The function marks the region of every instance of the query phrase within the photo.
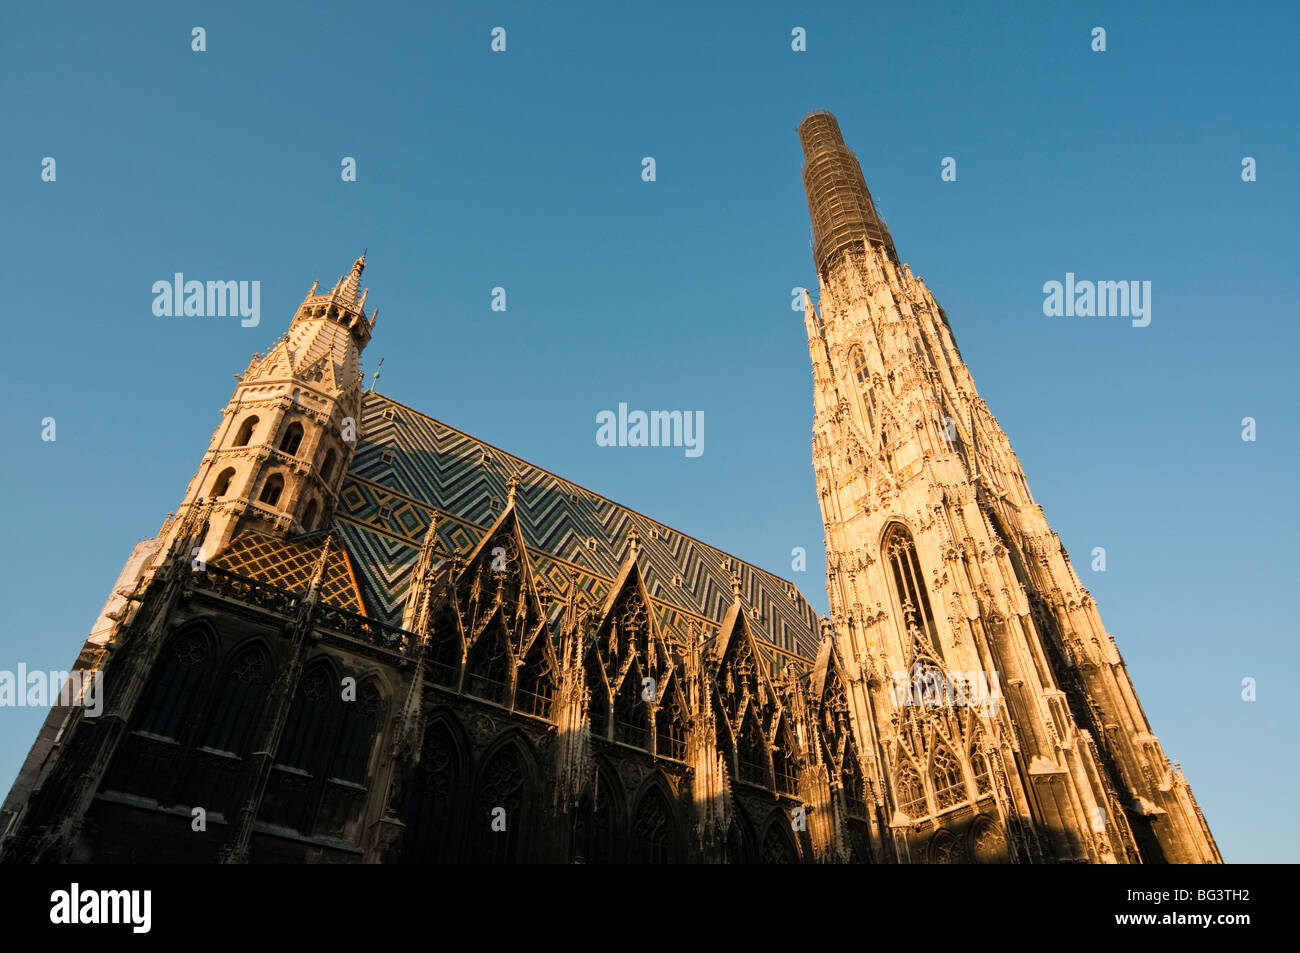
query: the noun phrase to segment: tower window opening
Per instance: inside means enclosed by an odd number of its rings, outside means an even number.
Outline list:
[[[328,481],[332,475],[336,460],[336,452],[331,448],[324,458],[321,468],[320,474],[322,481]]]
[[[284,479],[281,474],[276,473],[269,476],[265,482],[259,498],[260,502],[273,506],[278,502],[284,487]]]
[[[318,505],[317,500],[313,499],[309,503],[303,517],[302,524],[304,531],[311,531],[315,526],[318,510]]]
[[[242,423],[237,433],[234,443],[234,447],[240,447],[248,445],[259,420],[258,416],[251,416]]]
[[[303,427],[299,422],[293,422],[286,431],[282,440],[279,448],[282,452],[291,455],[296,455],[303,437]]]
[[[236,472],[233,467],[228,467],[220,473],[214,482],[211,492],[212,496],[217,497],[224,496],[228,493],[231,482]]]

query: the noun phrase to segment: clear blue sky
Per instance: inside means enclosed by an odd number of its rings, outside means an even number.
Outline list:
[[[822,534],[810,462],[811,380],[802,316],[790,310],[790,288],[814,283],[795,123],[813,107],[834,110],[906,261],[944,305],[965,358],[1121,648],[1154,729],[1186,773],[1228,861],[1297,860],[1296,583],[1297,126],[1294,4],[1125,4],[907,4],[614,5],[444,4],[7,4],[0,16],[0,223],[5,315],[1,668],[69,666],[128,553],[180,500],[239,372],[283,331],[314,277],[329,285],[368,246],[370,302],[381,311],[366,370],[384,356],[380,391],[784,576],[795,545],[809,550],[808,571],[792,577],[824,609]],[[633,408],[705,411],[705,453],[597,447],[594,415],[623,401]],[[1152,324],[1138,330],[1122,319],[1044,317],[1042,284],[1065,276],[1153,282]],[[260,280],[262,322],[153,316],[151,285],[179,270],[194,279]],[[0,784],[14,776],[44,713],[0,709]],[[1108,572],[1089,570],[1092,547],[1107,548]],[[342,157],[357,158],[358,182],[340,181]],[[957,158],[958,181],[940,182],[942,157]],[[1242,157],[1257,158],[1258,182],[1241,182]],[[489,50],[492,27],[507,28],[507,52]],[[806,28],[808,52],[791,52],[792,27]],[[507,312],[489,309],[494,285],[507,288]],[[1107,28],[1107,52],[1090,50],[1092,27]],[[656,158],[658,181],[641,181],[641,157]],[[207,53],[191,51],[192,27],[207,29]],[[1242,678],[1258,679],[1258,701],[1241,701]],[[1241,441],[1244,416],[1257,418],[1258,441]],[[39,439],[45,416],[57,418],[57,442]],[[44,156],[57,159],[57,181],[40,181]]]

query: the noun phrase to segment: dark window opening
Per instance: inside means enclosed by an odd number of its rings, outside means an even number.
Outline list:
[[[233,446],[240,447],[248,445],[251,440],[254,431],[259,421],[258,416],[253,416],[248,418],[243,422],[238,431]]]
[[[227,494],[232,480],[236,472],[234,468],[226,468],[217,477],[212,487],[211,495],[215,497],[223,496]]]
[[[284,484],[284,479],[281,474],[276,473],[270,475],[266,480],[259,498],[260,502],[273,506],[277,504],[283,490]]]
[[[286,431],[282,439],[279,449],[284,453],[291,455],[296,454],[302,441],[304,431],[302,425],[295,421],[289,427]]]

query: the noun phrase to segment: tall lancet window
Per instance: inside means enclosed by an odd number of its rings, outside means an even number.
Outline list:
[[[870,370],[863,349],[856,345],[850,350],[850,360],[855,380],[862,395],[864,411],[866,417],[867,431],[875,437],[875,395],[870,383]]]
[[[895,523],[889,528],[882,545],[882,555],[895,584],[895,592],[904,632],[909,633],[914,625],[928,639],[936,654],[943,659],[937,631],[914,542],[908,530],[900,524]]]
[[[856,345],[851,349],[850,358],[854,375],[860,389],[865,389],[869,382],[869,371],[863,349]]]

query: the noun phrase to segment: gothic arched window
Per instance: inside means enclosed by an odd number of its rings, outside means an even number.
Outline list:
[[[850,351],[850,361],[855,379],[861,388],[865,388],[869,382],[870,374],[866,358],[863,349],[855,344]]]
[[[426,731],[418,764],[414,768],[406,810],[406,833],[402,848],[402,863],[450,862],[454,857],[454,833],[451,822],[451,800],[460,772],[457,750],[446,727],[435,723]]]
[[[260,502],[273,506],[277,504],[283,490],[284,484],[284,479],[282,475],[278,473],[273,473],[266,480],[259,498]]]
[[[874,422],[876,407],[875,394],[870,381],[870,369],[862,348],[855,345],[850,352],[850,362],[855,380],[862,395],[868,433],[874,434]]]
[[[961,766],[955,755],[946,747],[940,746],[935,753],[933,764],[933,779],[937,804],[939,811],[967,800],[967,794]]]
[[[932,838],[929,847],[929,858],[931,863],[940,864],[958,864],[965,863],[967,859],[962,845],[955,835],[946,830],[938,830]]]
[[[342,697],[338,672],[328,663],[317,659],[303,674],[287,716],[259,812],[262,822],[317,836],[356,842],[368,794],[366,769],[383,705],[374,683],[364,684],[355,702]]]
[[[330,679],[326,666],[317,666],[302,678],[287,719],[276,754],[276,762],[280,765],[309,772],[313,767],[315,743],[327,713],[330,694]]]
[[[174,635],[163,647],[151,670],[133,715],[131,732],[117,748],[105,774],[104,790],[126,792],[154,799],[160,804],[202,804],[211,811],[222,811],[225,791],[214,783],[203,788],[202,797],[191,797],[192,789],[181,784],[187,766],[196,762],[192,747],[200,733],[201,699],[208,695],[211,645],[202,633],[192,629]]]
[[[223,496],[227,494],[232,480],[236,472],[233,467],[229,467],[220,472],[212,486],[211,495],[215,497]]]
[[[461,662],[461,654],[459,638],[452,627],[444,625],[434,627],[428,651],[429,678],[436,684],[455,688]]]
[[[640,803],[634,820],[632,834],[632,862],[637,863],[671,863],[674,859],[674,847],[675,827],[673,823],[671,807],[661,790],[656,787],[650,790]]]
[[[518,682],[515,698],[515,710],[533,716],[544,718],[549,715],[553,690],[553,676],[549,659],[544,650],[544,634],[539,636],[527,656],[524,665],[518,670]]]
[[[724,844],[724,861],[729,864],[749,864],[758,862],[755,855],[756,847],[755,838],[743,807],[733,803],[733,813]]]
[[[783,724],[777,735],[777,744],[772,756],[775,785],[778,792],[794,796],[798,792],[797,765],[794,742],[786,728]]]
[[[896,523],[887,531],[882,544],[882,556],[892,575],[900,614],[905,632],[910,632],[914,625],[929,642],[937,654],[942,658],[938,635],[914,542],[909,532],[900,524]]]
[[[981,753],[977,752],[971,756],[971,766],[978,794],[985,794],[992,790],[992,786],[986,757]]]
[[[285,432],[280,445],[280,451],[289,455],[296,455],[302,440],[304,431],[301,423],[294,421]]]
[[[336,455],[335,451],[332,447],[326,454],[321,465],[320,475],[321,481],[328,482],[332,475],[336,460]]]
[[[686,759],[686,720],[680,692],[670,687],[667,693],[656,712],[656,755],[681,761]]]
[[[345,702],[342,729],[330,774],[332,778],[358,784],[365,782],[370,754],[377,728],[381,703],[380,694],[373,684],[367,683],[353,702]]]
[[[790,835],[786,832],[787,824],[775,820],[768,825],[762,840],[761,851],[761,862],[767,864],[792,864],[798,862],[798,854]]]
[[[312,499],[309,503],[304,514],[302,522],[304,530],[309,531],[313,529],[316,520],[318,509],[318,500]]]
[[[181,733],[184,719],[195,696],[201,675],[201,669],[208,659],[208,647],[202,636],[195,632],[174,639],[165,651],[163,657],[155,667],[148,696],[141,702],[139,730],[170,739],[177,739]]]
[[[898,809],[911,818],[920,818],[929,814],[922,782],[918,773],[909,761],[904,760],[897,770],[897,780],[895,798]]]
[[[594,672],[588,669],[587,682],[589,694],[588,715],[592,736],[604,739],[608,739],[610,724],[610,706],[607,689],[603,680],[598,671]],[[599,665],[598,660],[592,664]]]
[[[234,447],[240,447],[248,445],[259,420],[258,416],[251,416],[242,423],[237,433],[234,443]]]
[[[644,690],[639,666],[633,663],[626,675],[615,698],[615,740],[640,748],[649,748],[649,719],[646,703],[642,696]]]
[[[474,863],[509,863],[521,861],[521,833],[526,821],[522,816],[525,792],[525,773],[518,754],[508,747],[498,751],[486,765],[482,772],[472,814],[469,821],[473,848],[470,861]]]
[[[739,780],[767,787],[770,783],[766,746],[761,730],[752,714],[746,717],[739,736],[737,745],[738,775]]]
[[[1007,842],[1000,828],[987,817],[980,817],[972,826],[969,837],[971,854],[975,863],[988,864],[999,864],[1007,862]]]
[[[266,674],[266,655],[260,647],[253,646],[238,654],[227,670],[203,740],[204,747],[237,754],[243,753],[248,728],[256,712]]]
[[[471,695],[501,704],[508,703],[511,660],[502,638],[495,624],[484,631],[470,650],[466,669],[465,691]]]
[[[574,815],[572,858],[575,863],[598,864],[613,864],[619,862],[617,842],[618,832],[617,816],[619,800],[616,795],[615,780],[602,768],[598,768],[593,790],[584,795]]]
[[[860,765],[851,747],[845,752],[841,776],[843,782],[845,798],[849,814],[855,816],[867,816],[867,791],[865,779]]]

